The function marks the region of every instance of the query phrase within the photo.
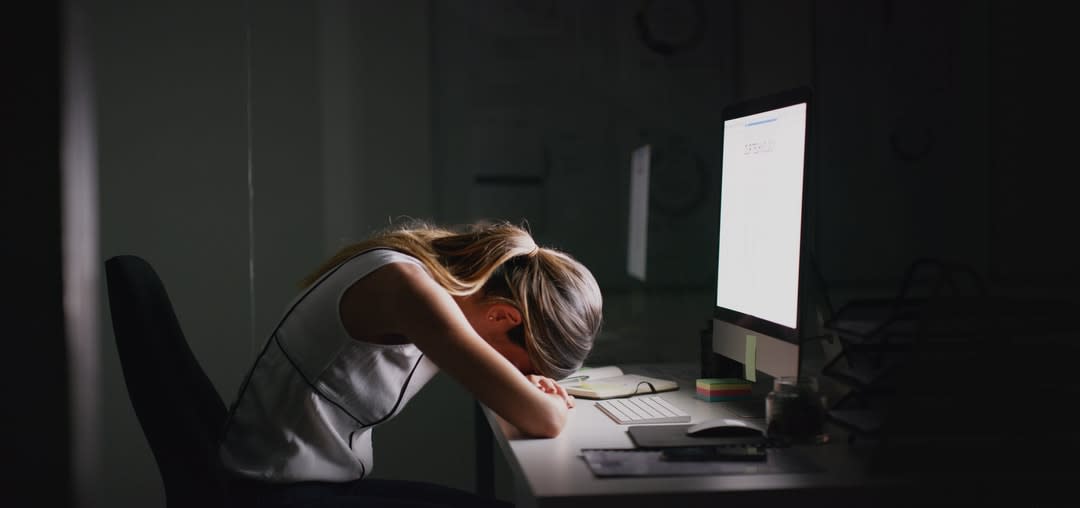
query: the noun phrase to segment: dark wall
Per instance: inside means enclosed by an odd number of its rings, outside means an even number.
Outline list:
[[[968,264],[1003,291],[1055,291],[1078,282],[1077,247],[1063,240],[1074,216],[1067,155],[1069,123],[1077,108],[1061,91],[1062,62],[1067,58],[1064,30],[1058,30],[1054,7],[1017,2],[816,2],[813,14],[813,78],[818,94],[818,152],[815,162],[816,235],[813,243],[827,281],[841,289],[892,289],[910,262],[924,256]]]
[[[249,272],[250,251],[246,58],[246,16],[241,2],[174,2],[152,3],[115,0],[89,2],[95,60],[101,236],[98,268],[110,255],[135,254],[148,259],[162,278],[192,351],[225,400],[231,399],[252,353],[254,339]],[[164,496],[157,467],[128,399],[116,351],[107,303],[102,316],[102,479],[100,486],[103,506],[163,506]]]
[[[5,323],[5,365],[0,383],[3,402],[5,444],[1,448],[9,463],[9,475],[5,481],[5,504],[65,506],[72,503],[75,484],[72,467],[75,462],[71,437],[70,376],[68,369],[63,290],[61,167],[62,128],[61,115],[63,43],[66,39],[61,19],[64,11],[60,2],[48,2],[13,6],[5,16],[11,21],[0,36],[0,58],[4,60],[5,78],[0,81],[0,111],[4,124],[0,166],[0,219],[4,238],[0,264],[3,268],[6,289],[2,302],[0,316]]]

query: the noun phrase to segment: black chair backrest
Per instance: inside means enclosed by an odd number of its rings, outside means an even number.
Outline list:
[[[123,255],[109,258],[105,263],[108,296],[115,339],[124,378],[130,400],[156,461],[163,481],[167,507],[172,508],[194,506],[205,508],[223,506],[224,494],[218,447],[227,412],[224,402],[190,350],[165,288],[157,273],[147,261],[137,256]]]

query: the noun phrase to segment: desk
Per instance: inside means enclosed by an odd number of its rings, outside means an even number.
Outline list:
[[[846,434],[836,428],[831,443],[798,448],[824,471],[815,473],[613,478],[596,478],[578,452],[583,448],[634,448],[625,426],[617,424],[593,406],[595,401],[577,399],[562,433],[553,439],[524,438],[514,427],[484,406],[481,411],[501,452],[506,458],[514,478],[515,502],[519,507],[595,507],[605,506],[663,508],[695,507],[740,506],[779,506],[804,508],[810,506],[910,506],[912,502],[926,503],[928,495],[936,496],[930,501],[959,501],[963,503],[996,504],[1004,499],[996,490],[1006,483],[989,475],[939,475],[921,478],[874,475],[866,472],[871,450],[847,443]],[[623,366],[625,372],[649,375],[669,375],[679,381],[681,390],[662,394],[666,399],[691,414],[691,423],[722,416],[733,416],[723,409],[722,403],[708,403],[694,398],[694,367],[683,365]],[[1045,489],[1032,494],[1024,493],[1024,500],[1030,502]],[[1049,484],[1066,485],[1073,480],[1059,483],[1040,474]],[[1016,477],[1009,474],[1009,482],[1016,482]]]

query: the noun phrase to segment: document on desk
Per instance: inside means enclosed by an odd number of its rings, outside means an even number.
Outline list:
[[[674,380],[634,374],[626,374],[618,366],[586,367],[558,382],[573,396],[590,399],[605,399],[635,395],[655,393],[677,390],[679,385]]]
[[[583,458],[594,475],[598,477],[631,477],[771,474],[805,473],[822,472],[821,468],[800,455],[796,448],[770,449],[766,460],[750,462],[735,460],[671,461],[662,459],[663,451],[656,449],[586,449],[581,450]]]

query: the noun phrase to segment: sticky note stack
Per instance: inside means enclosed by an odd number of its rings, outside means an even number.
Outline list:
[[[696,380],[696,398],[706,401],[719,401],[745,399],[751,397],[752,383],[744,379],[732,378],[702,378]]]

